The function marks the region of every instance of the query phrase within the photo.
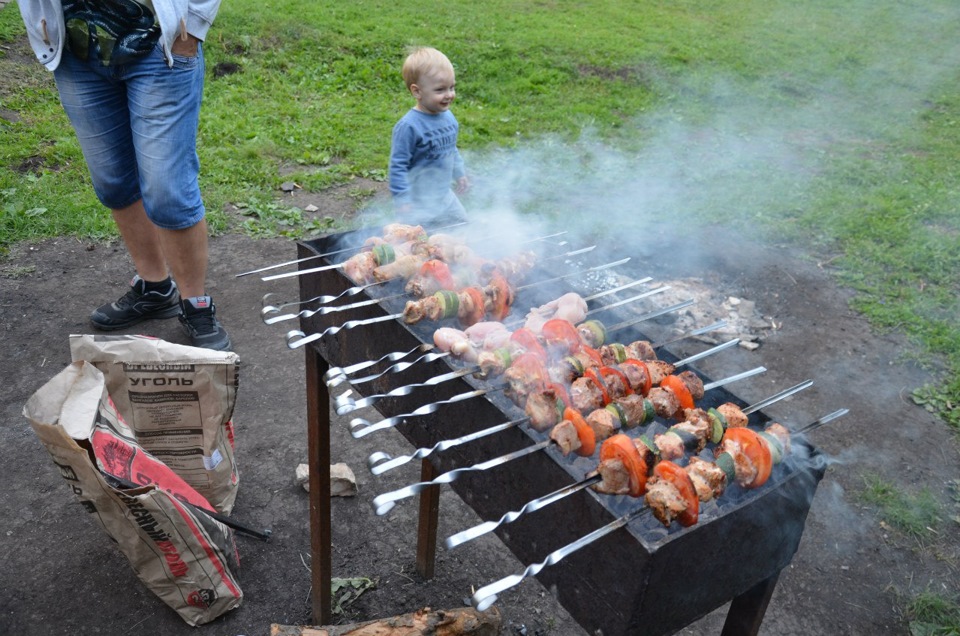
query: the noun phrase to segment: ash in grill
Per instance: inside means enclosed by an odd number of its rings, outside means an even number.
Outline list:
[[[448,483],[483,519],[500,520],[493,529],[520,560],[531,565],[519,576],[480,588],[473,601],[482,607],[523,578],[534,575],[554,590],[571,615],[590,632],[669,634],[733,599],[727,627],[740,633],[755,633],[779,573],[797,549],[812,496],[825,470],[816,450],[797,437],[764,485],[749,489],[730,484],[722,496],[704,501],[696,525],[663,524],[642,510],[643,498],[603,494],[586,487],[531,510],[529,505],[592,478],[598,467],[597,457],[563,453],[547,434],[529,425],[525,412],[495,383],[464,373],[438,383],[436,378],[459,368],[449,356],[437,355],[394,372],[383,372],[390,364],[400,366],[433,349],[434,331],[446,323],[421,321],[411,325],[400,320],[408,303],[401,282],[360,284],[346,277],[347,268],[320,257],[346,243],[356,245],[368,238],[360,232],[300,244],[301,274],[299,278],[301,299],[370,299],[344,311],[302,310],[290,317],[300,317],[300,333],[292,332],[287,342],[307,351],[311,447],[313,514],[315,618],[322,623],[330,603],[320,591],[329,589],[329,502],[324,500],[324,468],[329,462],[327,387],[321,379],[345,378],[327,373],[331,367],[362,366],[366,380],[352,385],[351,395],[336,402],[345,411],[366,399],[419,450],[403,460],[422,458],[424,479],[412,493],[421,496],[421,531],[418,544],[418,567],[425,576],[432,576],[438,484]],[[511,315],[520,315],[559,296],[556,286],[529,284],[563,276],[564,292],[581,285],[588,295],[606,275],[594,269],[585,276],[567,275],[602,266],[589,250],[527,273],[523,294],[518,294]],[[719,382],[700,377],[709,389],[696,405],[704,410],[730,402],[751,411]],[[496,457],[515,457],[484,473],[482,489],[475,480],[456,480],[457,471],[473,470]],[[616,332],[621,343],[650,339],[637,328],[652,324],[640,322]],[[662,420],[643,430],[650,437],[673,429]],[[361,423],[353,432],[360,438],[376,431]],[[447,545],[449,550],[469,539],[469,529]],[[684,362],[662,349],[659,358],[671,364]],[[769,422],[756,404],[753,425]],[[712,445],[699,453],[702,459],[714,463]],[[376,468],[393,459],[374,455],[370,463]],[[509,511],[525,511],[505,522]]]

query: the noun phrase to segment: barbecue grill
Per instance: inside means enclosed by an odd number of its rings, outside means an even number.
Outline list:
[[[799,545],[810,503],[824,471],[815,448],[795,439],[795,449],[776,470],[767,484],[753,491],[730,487],[718,501],[705,504],[698,524],[688,528],[665,528],[650,515],[641,514],[624,526],[535,574],[586,631],[608,634],[670,634],[732,600],[723,634],[756,634],[781,570],[790,562]],[[329,330],[324,336],[305,340],[309,448],[314,622],[324,625],[331,620],[331,541],[329,487],[329,390],[322,378],[331,366],[343,366],[431,343],[436,323],[407,324],[389,319],[370,326],[338,329],[345,321],[389,316],[403,311],[402,282],[370,287],[348,301],[366,297],[383,300],[349,312],[328,314],[303,312],[299,329],[308,336]],[[426,447],[525,415],[502,391],[493,390],[462,400],[458,396],[491,388],[490,383],[468,376],[375,402],[384,418],[411,413],[429,402],[438,406],[430,412],[406,419],[395,427],[416,447]],[[450,486],[482,519],[496,519],[534,499],[583,479],[596,465],[596,459],[564,457],[553,445],[478,476],[453,481]],[[522,563],[537,564],[556,549],[569,544],[641,506],[642,500],[603,495],[584,489],[495,531]],[[546,436],[522,425],[422,458],[421,481],[429,481],[444,472],[527,447]],[[418,572],[426,578],[433,577],[440,486],[432,486],[421,492],[417,555]],[[401,384],[421,383],[455,368],[446,358],[410,366],[402,375],[388,374],[353,388],[355,397],[384,394]],[[301,271],[333,263],[350,255],[322,256],[362,242],[366,236],[361,230],[298,243]],[[299,276],[301,300],[338,294],[356,285],[334,267]],[[512,316],[552,299],[550,289],[530,288],[517,300]],[[726,402],[745,403],[723,387],[707,392],[700,405],[705,408]],[[632,327],[616,334],[619,343],[648,338]],[[537,267],[526,280],[556,276]],[[659,350],[662,360],[677,361],[669,351]],[[768,420],[760,411],[753,421]]]

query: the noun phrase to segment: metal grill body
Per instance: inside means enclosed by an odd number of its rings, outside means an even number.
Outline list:
[[[539,573],[536,578],[555,593],[566,610],[590,633],[655,635],[673,633],[733,599],[727,626],[730,634],[756,631],[778,575],[797,551],[811,501],[825,469],[814,448],[800,444],[763,487],[748,492],[732,485],[716,503],[706,503],[697,526],[667,530],[648,514]],[[580,480],[596,466],[596,459],[564,457],[553,446],[491,471],[467,475],[450,485],[482,519],[495,519],[533,499]],[[541,562],[546,555],[640,506],[641,500],[597,494],[587,489],[497,530],[500,540],[525,564]],[[524,415],[501,391],[440,407],[435,413],[414,418],[396,428],[416,447],[425,447]],[[307,344],[326,365],[343,366],[431,342],[435,323],[410,325],[394,320],[342,331]],[[467,466],[526,447],[545,438],[543,434],[522,426],[427,457],[437,473]],[[408,413],[425,404],[490,385],[468,376],[403,396],[379,401],[375,408],[386,417]],[[399,384],[419,383],[453,368],[445,359],[413,367],[397,377],[391,374],[353,389],[361,395],[382,394]],[[308,335],[349,320],[399,313],[406,300],[396,298],[346,314],[317,315],[301,319],[301,330]],[[354,285],[337,268],[300,277],[301,299],[338,293]],[[359,243],[363,237],[339,236],[299,244],[300,259],[341,248],[345,237]],[[709,392],[700,404],[704,409],[728,401],[745,404],[722,387]],[[552,299],[532,289],[519,300],[513,315]],[[373,297],[392,295],[403,288],[399,282],[369,289]],[[646,338],[641,332],[617,332],[619,343]],[[302,269],[317,266],[321,258],[300,265]],[[663,350],[659,357],[671,362],[677,359]],[[549,274],[534,271],[529,279]]]

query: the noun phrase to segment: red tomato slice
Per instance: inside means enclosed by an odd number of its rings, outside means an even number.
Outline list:
[[[581,456],[588,457],[594,454],[596,447],[596,438],[594,430],[588,425],[582,415],[575,409],[569,407],[564,410],[563,415],[564,419],[571,421],[575,426],[581,446],[576,452]]]
[[[644,396],[648,395],[649,392],[652,387],[652,377],[648,365],[643,361],[633,358],[627,358],[622,364],[630,364],[638,367],[642,369],[646,378],[643,387],[638,391]]]
[[[513,299],[513,294],[512,289],[501,273],[495,271],[487,287],[493,302],[493,307],[491,311],[491,315],[494,320],[502,320],[508,315]]]
[[[527,352],[532,353],[540,357],[543,361],[547,361],[547,353],[533,332],[526,328],[519,328],[511,334],[510,340],[515,342]]]
[[[671,390],[676,396],[680,404],[681,414],[683,409],[694,408],[694,400],[689,390],[680,378],[675,375],[668,375],[661,381],[660,386]]]
[[[693,483],[688,473],[678,465],[668,460],[664,460],[657,463],[653,471],[654,475],[674,485],[686,503],[686,508],[683,513],[677,516],[677,520],[684,528],[697,524],[699,511],[699,500]]]
[[[600,461],[615,458],[619,459],[627,470],[630,477],[630,495],[637,498],[646,492],[647,472],[647,464],[629,436],[619,433],[608,438],[602,443],[600,451]]]
[[[754,431],[746,427],[732,427],[725,430],[724,437],[738,443],[742,451],[757,469],[757,475],[753,482],[743,486],[747,488],[756,488],[761,486],[767,481],[771,474],[773,465],[772,455],[766,441]]]
[[[456,286],[448,265],[443,261],[436,259],[431,259],[424,262],[419,271],[420,276],[432,278],[437,281],[441,288],[447,290],[455,290]]]
[[[568,321],[554,318],[545,322],[541,330],[541,335],[544,341],[549,348],[561,349],[566,352],[576,352],[581,346],[581,341],[579,335],[575,326]]]

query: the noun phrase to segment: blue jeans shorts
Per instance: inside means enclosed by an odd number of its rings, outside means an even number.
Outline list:
[[[204,78],[204,65],[201,44],[195,57],[174,56],[174,66],[169,68],[159,45],[147,55],[128,64],[104,68],[95,58],[85,62],[65,51],[54,76],[62,104],[78,137],[97,197],[103,205],[115,210],[127,207],[142,199],[147,215],[158,227],[172,230],[192,227],[204,217],[205,211],[198,184],[199,160],[196,150],[197,133]]]

